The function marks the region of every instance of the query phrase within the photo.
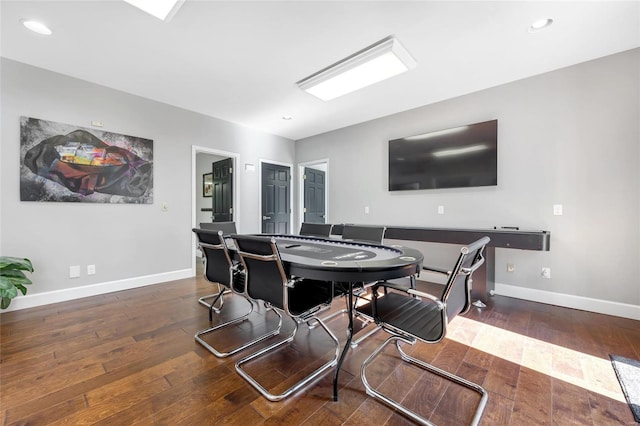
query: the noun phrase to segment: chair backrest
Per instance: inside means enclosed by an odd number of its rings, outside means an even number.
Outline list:
[[[285,285],[288,281],[287,274],[283,265],[274,239],[268,237],[241,235],[232,236],[245,271],[245,285],[247,295],[253,299],[262,300],[280,309],[284,309]]]
[[[342,239],[378,244],[382,244],[384,237],[386,227],[382,226],[360,225],[345,224],[343,228]]]
[[[226,222],[201,222],[199,225],[200,228],[209,230],[218,231],[218,230],[222,231],[224,235],[228,235],[237,233],[236,226],[235,222],[231,221]]]
[[[490,238],[486,236],[468,245],[461,248],[459,256],[450,274],[441,297],[441,301],[446,304],[446,310],[448,321],[452,320],[457,315],[465,312],[469,309],[471,302],[471,289],[472,275],[484,262],[483,252],[486,245],[490,242]]]
[[[205,276],[208,281],[215,282],[230,288],[232,287],[232,261],[221,230],[216,231],[194,228],[192,231],[196,234],[200,249],[205,259]]]
[[[333,224],[310,223],[304,222],[306,223],[302,223],[299,235],[303,235],[323,237],[329,237],[331,233],[332,228]]]

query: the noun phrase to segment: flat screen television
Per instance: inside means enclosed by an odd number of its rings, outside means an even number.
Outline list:
[[[389,191],[490,186],[497,186],[497,120],[484,122],[392,140],[389,141]]]

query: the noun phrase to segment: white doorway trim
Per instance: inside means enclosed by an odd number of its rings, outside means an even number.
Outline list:
[[[297,210],[299,213],[297,217],[298,219],[298,228],[299,230],[304,220],[304,181],[303,176],[305,167],[308,167],[321,164],[326,165],[325,176],[325,223],[330,223],[329,212],[329,158],[315,160],[298,163],[298,201]]]
[[[240,154],[207,147],[192,145],[192,162],[191,166],[192,174],[192,183],[191,202],[192,228],[197,227],[196,219],[197,215],[196,200],[199,193],[202,189],[199,179],[200,177],[197,172],[196,157],[198,153],[220,156],[228,158],[232,158],[233,166],[232,178],[233,180],[233,217],[237,228],[240,229],[239,219],[240,183],[240,175],[237,164],[240,164]],[[196,236],[192,232],[192,244],[191,263],[192,275],[195,276],[196,272]]]
[[[259,159],[259,196],[258,221],[260,228],[260,233],[262,230],[262,189],[263,185],[262,178],[262,173],[263,163],[266,163],[288,167],[290,171],[289,200],[290,207],[289,218],[289,233],[292,233],[294,206],[293,198],[294,194],[294,190],[293,177],[294,168],[293,164],[284,162],[265,159]]]

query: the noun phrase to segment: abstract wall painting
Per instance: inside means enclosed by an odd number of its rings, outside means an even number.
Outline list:
[[[153,140],[32,118],[21,117],[20,122],[20,156],[21,162],[20,193],[21,201],[33,201],[148,204],[153,204]]]

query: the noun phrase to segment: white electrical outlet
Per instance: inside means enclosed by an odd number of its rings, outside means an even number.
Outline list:
[[[370,212],[370,208],[369,206],[365,206],[364,208],[364,212],[365,214],[369,214]]]
[[[88,275],[92,275],[96,274],[96,268],[94,264],[90,264],[92,265],[87,265],[87,273]]]
[[[563,215],[563,206],[560,204],[556,204],[554,205],[553,206],[553,214],[556,215]]]
[[[80,277],[80,265],[74,265],[69,267],[69,278],[76,278]]]
[[[514,272],[515,270],[515,265],[510,263],[508,263],[506,268],[507,272]]]
[[[444,214],[444,207],[443,205],[439,205],[437,209],[438,214]]]
[[[543,267],[541,271],[541,275],[543,278],[550,279],[551,277],[551,268],[549,267]]]

